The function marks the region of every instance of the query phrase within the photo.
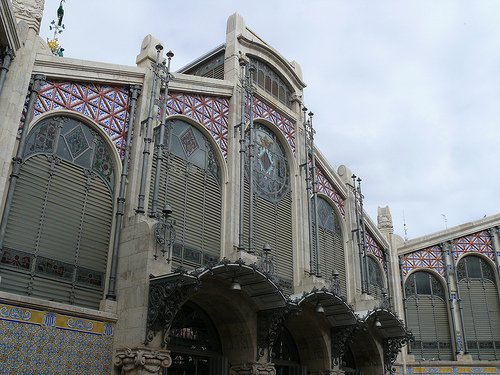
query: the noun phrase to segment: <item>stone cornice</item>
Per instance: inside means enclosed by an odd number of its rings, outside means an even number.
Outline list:
[[[169,85],[169,90],[189,93],[209,95],[210,96],[215,96],[232,97],[234,86],[232,82],[226,80],[222,80],[178,73],[173,73],[173,78]]]
[[[499,214],[453,227],[446,230],[413,239],[404,243],[404,245],[398,248],[398,255],[403,255],[448,241],[488,229],[500,225],[500,214]]]
[[[39,54],[36,59],[33,74],[44,74],[48,78],[73,81],[91,81],[113,85],[142,85],[144,81],[146,71],[142,68],[132,67],[122,65],[108,64],[69,58]]]

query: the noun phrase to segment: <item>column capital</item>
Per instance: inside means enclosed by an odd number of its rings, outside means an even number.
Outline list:
[[[163,369],[169,367],[172,362],[169,351],[165,350],[160,350],[143,347],[136,348],[124,348],[118,349],[115,355],[115,360],[114,362],[115,366],[121,368],[121,375],[160,375]]]

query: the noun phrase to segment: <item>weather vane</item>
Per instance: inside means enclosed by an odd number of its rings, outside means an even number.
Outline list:
[[[66,0],[61,0],[59,8],[57,10],[57,23],[54,19],[49,26],[49,30],[54,31],[53,38],[51,39],[47,38],[47,43],[52,53],[56,56],[63,56],[64,49],[59,44],[57,36],[63,32],[64,28],[63,20],[64,14],[63,3]]]

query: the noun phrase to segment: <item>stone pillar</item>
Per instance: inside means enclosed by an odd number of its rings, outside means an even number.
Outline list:
[[[247,363],[243,363],[231,366],[230,371],[230,375],[276,375],[276,370],[273,363],[248,362]]]
[[[170,367],[172,361],[168,350],[156,350],[143,347],[139,347],[137,348],[125,348],[117,350],[115,357],[115,366],[121,370],[120,374],[125,375],[160,375],[164,368]]]

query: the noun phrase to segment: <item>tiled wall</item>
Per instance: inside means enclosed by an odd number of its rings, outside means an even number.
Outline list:
[[[463,366],[453,366],[451,367],[443,366],[441,367],[408,367],[406,374],[411,375],[416,374],[430,374],[453,375],[465,375],[496,374],[500,374],[500,367],[485,367]],[[405,374],[403,371],[403,368],[396,367],[395,374]]]
[[[86,319],[47,311],[17,307],[10,305],[0,304],[0,374],[97,374],[107,374],[111,373],[113,328],[112,323]]]

